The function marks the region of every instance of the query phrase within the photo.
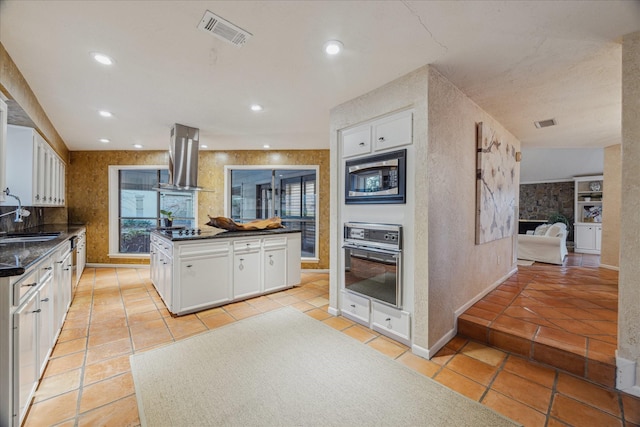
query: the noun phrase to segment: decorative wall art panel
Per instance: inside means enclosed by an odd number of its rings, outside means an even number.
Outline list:
[[[506,140],[486,123],[480,122],[477,126],[477,206],[476,229],[476,244],[481,244],[512,236],[514,232],[515,217],[517,172],[516,167],[516,147],[506,142]]]

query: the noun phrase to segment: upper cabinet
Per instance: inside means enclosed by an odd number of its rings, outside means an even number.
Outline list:
[[[412,143],[412,135],[413,123],[412,110],[406,110],[342,131],[342,157],[348,157],[382,151]]]
[[[65,206],[65,165],[62,160],[35,129],[27,127],[8,125],[6,143],[6,185],[12,193],[19,197],[25,206]],[[7,199],[3,204],[8,205],[15,204],[15,200]]]
[[[7,125],[8,109],[6,103],[0,98],[0,201],[4,200],[4,193],[2,192],[6,187],[5,183],[6,175],[6,152],[5,148],[6,142],[6,129]]]

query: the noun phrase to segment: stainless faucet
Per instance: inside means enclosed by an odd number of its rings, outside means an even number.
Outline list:
[[[22,209],[21,202],[19,197],[15,195],[10,193],[10,189],[7,187],[3,192],[8,196],[13,198],[17,200],[18,204],[18,208],[15,211],[16,216],[14,222],[23,222],[22,217]],[[12,213],[14,212],[10,212],[8,214]]]

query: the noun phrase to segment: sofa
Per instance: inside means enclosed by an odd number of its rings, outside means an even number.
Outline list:
[[[557,222],[553,224],[544,224],[537,227],[532,234],[518,234],[518,259],[528,260],[561,265],[568,253],[566,245],[568,230],[564,223]]]

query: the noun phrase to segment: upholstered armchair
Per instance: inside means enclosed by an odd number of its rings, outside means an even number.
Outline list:
[[[532,235],[518,234],[518,258],[521,259],[561,265],[568,253],[566,243],[568,230],[565,224],[560,222],[549,225],[544,224],[537,227]]]

